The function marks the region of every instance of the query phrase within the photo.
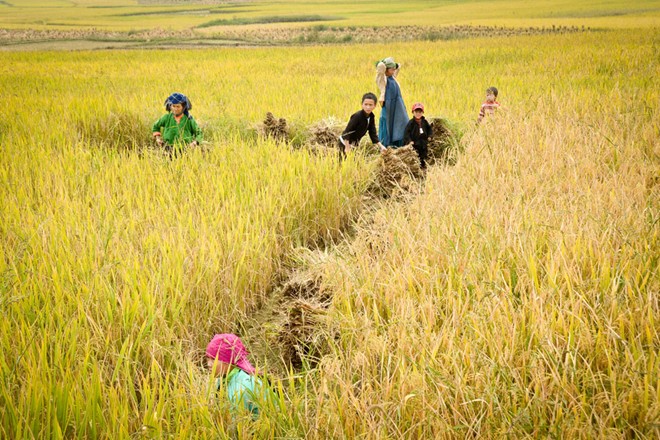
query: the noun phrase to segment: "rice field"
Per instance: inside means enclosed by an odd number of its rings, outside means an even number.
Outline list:
[[[6,0],[0,2],[1,27],[11,29],[62,29],[81,30],[92,28],[102,31],[132,31],[157,28],[179,30],[193,28],[225,27],[229,25],[245,25],[252,29],[265,27],[278,28],[296,27],[320,24],[334,26],[389,26],[472,25],[516,27],[539,26],[586,26],[600,28],[645,28],[658,26],[659,0],[611,1],[594,0],[579,2],[556,0],[529,3],[523,0],[488,0],[477,2],[463,0],[448,2],[417,0],[402,2],[367,0],[356,2],[344,0],[286,0],[274,2],[202,0],[194,1],[158,0]]]
[[[594,30],[577,34],[469,38],[464,40],[330,46],[152,51],[11,52],[3,54],[0,79],[6,113],[0,129],[0,438],[657,438],[660,434],[660,281],[658,271],[660,224],[660,32],[652,25],[645,29]],[[334,155],[312,154],[306,149],[306,127],[330,117],[344,121],[359,108],[362,93],[375,90],[373,61],[391,55],[403,64],[399,79],[406,104],[423,101],[427,116],[445,117],[460,131],[462,152],[454,166],[433,166],[420,188],[402,198],[374,198],[369,194],[380,159],[364,149],[339,168]],[[254,364],[269,374],[277,398],[256,421],[232,417],[224,404],[208,394],[209,379],[201,361],[204,347],[214,333],[235,332],[244,337]],[[147,146],[151,124],[163,113],[162,101],[174,90],[188,94],[207,141],[208,151],[193,151],[171,161]],[[287,366],[280,310],[292,284],[331,302],[308,320],[314,323],[299,365]],[[258,137],[256,127],[268,112],[288,120],[294,145]],[[474,123],[487,86],[498,86],[503,110],[478,127]],[[570,7],[565,14],[579,15],[580,7]]]

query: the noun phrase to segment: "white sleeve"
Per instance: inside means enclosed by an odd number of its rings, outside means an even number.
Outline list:
[[[385,74],[386,66],[383,62],[379,62],[376,69],[377,73],[376,74],[376,82],[377,86],[380,91],[379,102],[385,100],[385,92],[387,84],[387,80]]]

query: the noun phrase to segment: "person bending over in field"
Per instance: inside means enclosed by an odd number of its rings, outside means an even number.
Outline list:
[[[233,334],[216,334],[208,344],[206,350],[207,365],[215,379],[214,391],[224,393],[229,402],[232,415],[247,411],[255,420],[259,414],[259,406],[264,404],[272,397],[272,393],[266,384],[256,375],[256,370],[248,360],[248,353],[240,338]]]
[[[405,128],[408,122],[408,116],[399,85],[396,79],[400,68],[399,64],[394,62],[393,58],[389,57],[377,62],[376,67],[377,72],[376,77],[376,83],[380,91],[379,102],[382,108],[379,123],[379,133],[381,142],[387,147],[391,146],[395,148],[402,146]]]
[[[486,100],[482,103],[478,117],[477,123],[479,123],[487,116],[493,115],[500,106],[499,102],[496,101],[498,94],[498,89],[495,87],[489,87],[486,91]]]
[[[412,108],[413,116],[408,123],[405,130],[404,141],[404,145],[409,145],[413,147],[417,153],[420,159],[420,166],[424,171],[426,168],[426,160],[428,152],[428,141],[432,134],[431,126],[424,116],[424,107],[422,103],[415,103]]]
[[[384,145],[380,142],[376,131],[375,122],[375,118],[373,111],[376,105],[377,96],[372,93],[365,93],[362,98],[362,109],[351,116],[347,125],[339,139],[339,159],[340,163],[346,157],[346,153],[351,151],[353,146],[357,146],[362,138],[368,131],[371,140],[373,144],[379,146],[381,151],[385,150]]]
[[[157,144],[165,148],[165,151],[171,155],[177,155],[187,146],[193,147],[199,145],[203,138],[202,133],[195,120],[189,112],[192,108],[190,101],[186,96],[180,93],[173,93],[164,101],[165,108],[168,113],[164,115],[154,123],[152,129],[154,138]]]

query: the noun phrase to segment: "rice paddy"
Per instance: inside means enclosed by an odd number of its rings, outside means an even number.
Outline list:
[[[660,280],[658,271],[660,227],[660,32],[657,26],[657,2],[573,4],[556,9],[507,3],[521,15],[501,21],[512,26],[578,25],[579,31],[377,43],[209,49],[4,52],[0,73],[5,114],[0,123],[0,438],[14,438],[657,438],[660,434]],[[427,116],[451,130],[451,161],[441,156],[425,175],[416,173],[408,151],[377,153],[367,142],[339,167],[334,150],[318,149],[360,106],[361,94],[375,90],[374,61],[390,55],[403,64],[399,79],[406,104],[423,101]],[[208,395],[210,380],[201,359],[210,336],[225,332],[241,334],[258,369],[267,372],[277,398],[257,419],[233,418],[225,405]],[[206,146],[171,161],[151,145],[150,126],[164,112],[162,100],[175,90],[186,94],[205,133]],[[78,3],[94,27],[112,15],[154,10],[234,8],[246,16],[308,14],[296,3],[145,5],[91,2]],[[493,26],[493,12],[474,4],[418,2],[456,24]],[[502,109],[482,124],[475,123],[486,87],[497,85]],[[363,19],[357,9],[375,4],[334,7],[327,2],[312,13]],[[25,16],[0,4],[2,28],[31,28]],[[208,19],[191,14],[174,32],[187,31]],[[388,163],[406,164],[395,178],[382,175]],[[414,24],[415,15],[402,6],[400,25]],[[154,28],[178,19],[171,12],[155,20]],[[124,32],[131,22],[108,25],[108,31]],[[7,1],[19,9],[40,5],[36,2]],[[499,3],[501,17],[512,17],[506,4]]]

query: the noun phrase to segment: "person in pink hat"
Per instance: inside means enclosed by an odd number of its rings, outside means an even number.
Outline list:
[[[208,344],[206,349],[207,365],[216,379],[215,390],[225,389],[233,411],[240,411],[242,407],[256,417],[259,413],[258,403],[262,402],[265,389],[260,378],[255,375],[256,370],[248,359],[248,352],[239,337],[233,334],[216,334]]]

